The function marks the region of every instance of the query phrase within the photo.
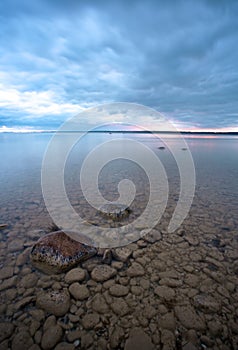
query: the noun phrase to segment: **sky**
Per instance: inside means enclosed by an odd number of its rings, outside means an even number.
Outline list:
[[[0,130],[21,130],[29,128],[47,130],[58,128],[63,122],[88,108],[106,103],[121,102],[141,104],[160,112],[180,130],[199,130],[238,131],[238,1],[228,0],[172,1],[144,0],[9,0],[0,2]],[[83,120],[86,129],[90,126],[91,115]],[[98,122],[104,123],[103,115]]]

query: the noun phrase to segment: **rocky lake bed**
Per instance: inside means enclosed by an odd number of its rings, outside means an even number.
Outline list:
[[[237,325],[238,309],[238,237],[225,227],[219,233],[213,228],[200,225],[198,229],[200,233],[192,234],[187,228],[181,228],[172,234],[168,234],[165,229],[155,229],[147,236],[122,248],[111,249],[111,257],[104,262],[102,254],[98,254],[62,273],[48,275],[35,268],[29,259],[32,248],[38,239],[45,236],[46,229],[25,230],[24,225],[19,231],[9,230],[6,226],[0,231],[2,238],[0,245],[1,252],[0,287],[1,302],[0,349],[11,349],[15,350],[26,349],[123,349],[127,350],[140,349],[236,349],[238,342],[238,329]]]

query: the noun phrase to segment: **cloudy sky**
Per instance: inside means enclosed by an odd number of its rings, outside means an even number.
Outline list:
[[[63,121],[85,109],[99,104],[113,102],[130,102],[142,104],[161,112],[181,130],[204,130],[217,129],[238,131],[238,1],[234,0],[205,1],[115,0],[9,0],[0,2],[0,128],[27,127],[47,129],[53,129],[61,125]]]

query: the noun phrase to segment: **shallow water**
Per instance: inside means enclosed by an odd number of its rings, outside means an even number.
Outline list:
[[[238,138],[234,136],[213,136],[185,137],[194,161],[196,176],[196,190],[190,211],[183,223],[174,233],[168,234],[167,227],[175,208],[179,194],[179,174],[176,163],[167,146],[172,145],[176,147],[178,140],[169,135],[165,149],[159,149],[164,143],[155,135],[135,135],[129,136],[152,149],[159,158],[166,171],[169,185],[169,195],[167,208],[156,227],[162,234],[162,241],[150,246],[142,243],[136,248],[144,252],[142,256],[148,266],[147,277],[152,289],[145,292],[145,297],[152,301],[154,297],[155,284],[161,285],[156,279],[156,272],[161,280],[166,272],[168,279],[174,268],[186,284],[176,289],[176,299],[173,306],[170,300],[153,302],[153,306],[162,318],[161,305],[165,306],[175,319],[176,326],[161,326],[156,315],[143,323],[138,315],[141,301],[140,295],[133,288],[127,297],[129,306],[131,292],[135,303],[131,319],[128,315],[125,337],[121,337],[119,348],[123,348],[131,328],[138,325],[143,328],[146,334],[151,335],[154,346],[159,349],[163,343],[164,328],[175,334],[176,329],[184,336],[184,343],[189,342],[186,330],[186,322],[182,321],[176,306],[187,300],[205,320],[206,328],[196,329],[198,340],[197,348],[203,344],[215,348],[231,348],[237,346],[237,337],[235,329],[237,316],[238,230]],[[32,310],[36,310],[35,297],[40,290],[68,288],[64,280],[64,274],[51,278],[34,269],[23,253],[41,236],[48,231],[53,222],[45,206],[41,188],[41,169],[43,157],[52,134],[0,134],[0,191],[1,195],[0,224],[7,224],[7,228],[0,231],[1,241],[0,245],[1,253],[0,258],[2,282],[1,287],[1,320],[15,325],[6,337],[1,338],[3,349],[16,344],[22,321],[29,347],[34,343],[42,346],[43,325],[49,313],[45,313],[34,331]],[[66,163],[65,172],[65,189],[73,207],[84,219],[97,225],[112,226],[116,223],[108,223],[107,219],[95,216],[96,211],[87,204],[79,185],[79,174],[81,163],[85,155],[97,145],[115,138],[126,139],[129,135],[112,134],[89,134],[75,146]],[[116,225],[132,222],[143,212],[149,197],[150,185],[145,171],[130,161],[118,159],[113,161],[103,169],[99,177],[99,187],[103,196],[110,201],[115,201],[118,197],[117,185],[121,179],[130,178],[136,186],[136,196],[131,205],[132,213],[127,220]],[[76,301],[71,296],[71,303],[79,309],[79,323],[74,323],[70,330],[80,329],[82,336],[70,341],[67,335],[67,328],[60,323],[63,330],[61,340],[73,343],[79,339],[82,345],[86,330],[81,324],[81,320],[88,311],[86,301]],[[206,293],[218,302],[220,308],[197,305],[193,298],[201,293]],[[99,292],[103,294],[108,287],[94,282],[88,277],[86,284],[90,291],[90,298]],[[123,328],[123,316],[112,312],[108,318],[113,325],[117,322]],[[121,279],[126,277],[126,269],[130,262],[119,269],[115,281],[120,284]],[[158,255],[166,268],[156,269],[153,263]],[[215,319],[221,326],[220,333],[208,326]],[[63,141],[58,144],[56,159],[61,156],[65,140],[62,136]],[[94,349],[99,340],[99,336],[90,331],[95,342],[88,346]],[[19,308],[18,302],[30,296],[32,299]],[[142,278],[132,278],[131,286],[137,286]],[[109,330],[104,342],[110,344],[111,334],[113,330]],[[192,274],[197,276],[198,281],[188,282]],[[207,336],[213,345],[205,344],[207,340],[201,336]],[[213,281],[213,287],[203,287]],[[159,340],[152,337],[153,333],[158,334]],[[101,322],[105,328],[106,324],[101,316]],[[166,256],[166,262],[163,261],[163,251]],[[90,267],[85,269],[90,275]],[[181,149],[181,153],[189,151]],[[57,322],[63,322],[59,317]],[[33,275],[38,276],[35,281]]]

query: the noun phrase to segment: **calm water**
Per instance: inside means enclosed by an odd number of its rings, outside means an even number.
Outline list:
[[[41,190],[41,169],[44,153],[51,138],[52,134],[0,134],[0,155],[1,159],[0,178],[1,204],[0,215],[2,223],[8,224],[9,228],[23,230],[27,228],[43,228],[49,224],[51,220],[45,208]],[[215,225],[232,230],[236,227],[238,220],[237,210],[238,206],[238,137],[227,137],[201,136],[199,137],[187,137],[186,141],[193,157],[196,174],[196,191],[192,207],[187,220],[191,220],[196,217],[196,227],[199,221],[210,221],[209,225]],[[149,196],[149,184],[145,172],[137,165],[127,160],[115,160],[103,169],[99,177],[99,188],[107,200],[116,200],[118,196],[117,185],[122,178],[128,178],[136,184],[137,196],[133,204],[135,215],[139,215]],[[97,145],[114,138],[127,139],[128,135],[112,134],[89,134],[75,146],[66,163],[65,172],[65,186],[67,194],[72,204],[82,210],[87,206],[80,190],[79,179],[80,165],[86,154]],[[168,208],[172,209],[178,199],[179,191],[179,174],[175,161],[167,147],[163,150],[158,148],[164,144],[156,135],[133,135],[135,139],[150,147],[158,156],[165,168],[169,183],[169,197]],[[57,147],[56,158],[61,156],[65,139],[60,139]],[[171,144],[176,145],[177,140],[170,136],[167,141]],[[91,221],[90,212],[85,217]],[[140,211],[136,206],[140,202]]]

